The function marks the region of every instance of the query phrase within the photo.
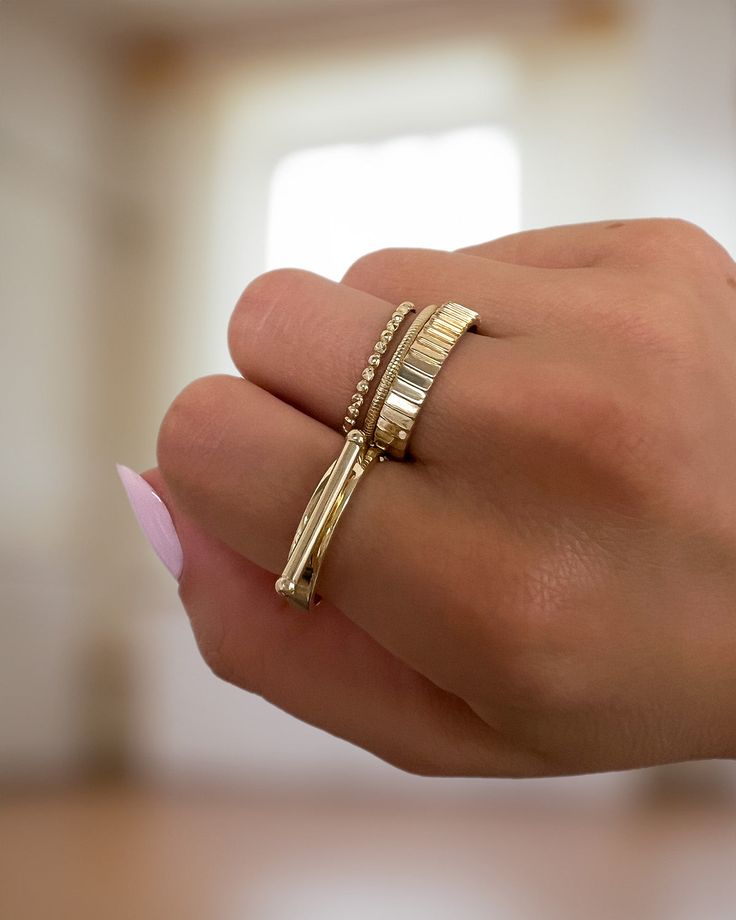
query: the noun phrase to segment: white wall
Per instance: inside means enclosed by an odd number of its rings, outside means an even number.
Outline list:
[[[736,6],[728,0],[631,0],[629,13],[616,31],[596,30],[557,40],[547,37],[530,42],[524,55],[517,121],[524,159],[524,225],[531,227],[621,217],[678,216],[699,223],[736,254]]]
[[[638,101],[636,130],[637,156],[642,158],[639,180],[630,191],[640,212],[655,212],[684,217],[702,225],[736,257],[736,6],[731,0],[631,0],[638,31],[636,96]]]

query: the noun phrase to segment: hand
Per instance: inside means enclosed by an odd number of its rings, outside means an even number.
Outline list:
[[[179,589],[203,655],[215,673],[413,773],[522,776],[608,770],[694,758],[736,755],[736,264],[705,232],[681,221],[647,220],[572,226],[527,232],[457,252],[389,249],[359,259],[340,285],[303,271],[281,270],[261,275],[244,291],[229,325],[233,361],[246,379],[218,376],[195,381],[177,397],[163,421],[158,446],[159,469],[147,475],[172,512],[185,557]],[[407,298],[419,305],[454,299],[481,313],[480,335],[465,335],[439,375],[415,428],[411,448],[415,462],[386,462],[368,471],[336,531],[319,581],[325,602],[309,615],[293,609],[273,591],[297,523],[317,480],[342,447],[341,421],[359,372],[392,307]]]

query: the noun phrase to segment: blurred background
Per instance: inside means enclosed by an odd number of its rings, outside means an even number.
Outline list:
[[[3,375],[0,558],[0,913],[3,918],[209,918],[213,920],[450,920],[556,918],[711,920],[736,917],[736,783],[733,763],[702,763],[614,775],[522,782],[421,779],[407,776],[215,679],[200,660],[172,582],[139,535],[114,473],[115,460],[141,470],[153,465],[157,426],[173,396],[194,376],[231,369],[224,338],[228,316],[242,288],[261,270],[280,265],[302,266],[338,279],[356,256],[384,245],[462,246],[527,227],[609,218],[674,215],[696,221],[736,253],[736,13],[730,0],[97,0],[3,0],[0,10],[0,354]]]

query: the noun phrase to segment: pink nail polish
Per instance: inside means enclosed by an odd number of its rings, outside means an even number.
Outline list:
[[[159,558],[175,579],[179,580],[183,566],[183,552],[170,514],[161,498],[144,479],[130,468],[117,464],[116,468],[136,518],[144,534]]]

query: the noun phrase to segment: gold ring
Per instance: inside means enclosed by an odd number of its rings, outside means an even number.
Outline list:
[[[375,447],[366,450],[365,437],[361,431],[352,431],[347,434],[341,453],[326,471],[313,493],[301,519],[291,545],[286,565],[280,578],[275,583],[276,592],[304,610],[308,610],[320,601],[315,592],[319,572],[329,543],[339,520],[360,478],[380,453]]]
[[[301,518],[291,545],[285,568],[275,584],[276,592],[306,611],[317,603],[316,584],[329,542],[357,484],[374,461],[387,459],[386,453],[397,459],[403,458],[416,419],[434,379],[460,337],[479,322],[478,314],[456,303],[448,302],[439,307],[432,305],[421,312],[402,339],[376,390],[362,430],[354,427],[371,380],[386,348],[376,347],[362,376],[356,393],[350,403],[357,411],[348,411],[345,420],[346,438],[340,454],[323,475],[313,493]],[[412,303],[404,302],[394,312],[379,341],[387,346],[404,317],[415,309]]]
[[[343,423],[346,438],[340,454],[323,475],[313,493],[301,518],[291,545],[285,568],[275,584],[275,591],[300,608],[308,610],[318,601],[315,591],[319,571],[332,535],[357,483],[373,461],[382,453],[368,443],[363,432],[354,429],[366,393],[390,341],[406,316],[415,310],[415,305],[407,301],[395,308],[386,326],[380,334],[359,381]]]
[[[455,302],[448,302],[436,308],[410,344],[400,362],[380,407],[373,437],[374,445],[395,459],[402,459],[405,455],[412,431],[431,386],[451,351],[465,332],[476,326],[479,321],[479,314]]]
[[[379,337],[358,382],[343,422],[343,430],[345,434],[349,433],[356,425],[360,410],[383,355],[386,353],[388,346],[404,318],[411,312],[415,312],[415,307],[413,303],[405,301],[398,306]]]
[[[395,378],[401,363],[408,350],[424,326],[437,308],[436,305],[431,305],[422,310],[414,320],[398,345],[376,389],[369,408],[364,419],[363,430],[368,444],[372,443],[379,414],[391,385]]]

